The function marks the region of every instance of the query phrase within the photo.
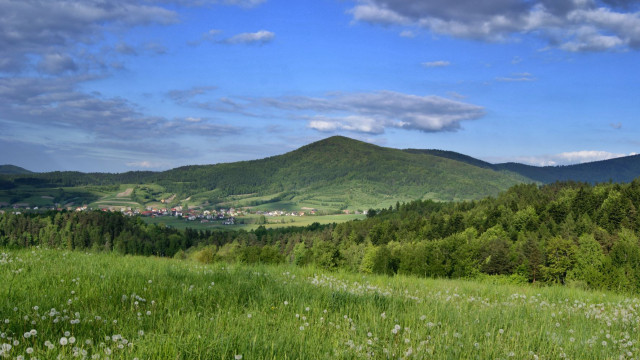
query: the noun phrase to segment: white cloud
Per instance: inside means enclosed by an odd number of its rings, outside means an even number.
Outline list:
[[[261,106],[288,112],[290,117],[309,121],[309,127],[323,132],[343,130],[376,134],[383,133],[385,128],[397,128],[427,132],[456,131],[461,128],[461,122],[482,118],[485,113],[482,107],[436,96],[421,96],[388,91],[380,91],[369,93],[336,93],[322,98],[300,97],[263,98],[254,99],[244,106],[256,107]]]
[[[422,66],[429,68],[438,67],[447,67],[451,65],[449,61],[439,60],[441,61],[424,62],[423,61]]]
[[[436,34],[486,41],[515,41],[524,36],[531,35],[543,38],[550,45],[568,51],[605,51],[630,48],[640,50],[640,12],[632,12],[638,9],[638,1],[604,0],[600,2],[592,0],[579,1],[575,0],[492,0],[480,1],[464,0],[452,2],[447,0],[354,0],[357,4],[349,11],[353,16],[353,20],[385,25],[396,25],[425,28]]]
[[[361,21],[386,24],[406,24],[411,21],[407,18],[402,16],[393,11],[377,6],[374,4],[365,4],[361,5],[358,5],[349,11],[353,16],[355,21]]]
[[[308,127],[323,132],[335,132],[341,130],[364,133],[375,134],[380,134],[384,132],[384,124],[373,118],[362,116],[347,116],[345,117],[332,118],[324,117],[319,117],[314,120],[309,121]]]
[[[256,43],[263,44],[270,42],[275,38],[275,33],[265,30],[261,30],[253,33],[244,33],[238,34],[227,39],[222,42],[232,44],[252,44]]]
[[[506,77],[498,77],[497,76],[496,81],[503,82],[528,82],[535,81],[536,79],[532,74],[528,73],[524,72],[526,73],[514,73],[510,75],[512,76]]]

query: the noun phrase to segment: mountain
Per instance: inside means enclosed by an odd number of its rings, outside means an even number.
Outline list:
[[[24,174],[31,174],[32,172],[23,168],[14,165],[10,165],[9,164],[5,165],[0,165],[0,175],[5,175]]]
[[[524,177],[540,183],[552,183],[558,181],[574,181],[594,184],[607,182],[628,183],[640,176],[640,155],[635,155],[593,162],[579,164],[560,166],[534,166],[511,162],[507,163],[493,164],[462,154],[451,151],[437,150],[407,149],[406,152],[415,153],[423,153],[463,162],[478,167],[500,171],[507,171],[519,174]]]
[[[102,192],[109,191],[121,193],[125,184],[132,189],[127,198],[117,197],[123,201],[135,202],[145,205],[165,199],[182,204],[188,201],[189,205],[213,205],[255,206],[268,204],[272,207],[334,209],[365,209],[371,207],[387,207],[397,202],[425,199],[448,201],[475,199],[497,194],[515,184],[532,181],[511,171],[498,171],[427,153],[411,152],[378,146],[344,137],[334,136],[305,146],[285,154],[257,160],[211,165],[185,166],[162,172],[132,172],[116,174],[61,172],[21,175],[6,175],[2,177],[23,189],[24,198],[17,198],[18,191],[13,191],[9,203],[21,201],[38,190],[40,197],[55,197],[56,201],[63,202],[59,196],[43,193],[45,189],[71,188]],[[91,196],[75,196],[86,201]],[[4,198],[0,191],[0,202]]]
[[[561,180],[572,180],[592,183],[612,181],[617,182],[629,182],[640,175],[640,155],[577,165],[553,167],[539,167],[513,163],[493,164],[451,151],[414,149],[401,150],[383,147],[340,136],[334,136],[281,155],[256,160],[210,165],[185,166],[161,172],[137,171],[117,174],[97,173],[59,172],[0,175],[0,204],[26,203],[43,205],[75,203],[93,204],[97,207],[114,206],[162,207],[181,205],[213,207],[251,206],[263,209],[289,209],[313,208],[334,211],[348,209],[386,208],[399,202],[421,199],[444,201],[468,200],[494,196],[516,184],[523,183],[550,183]]]
[[[408,152],[396,149],[382,147],[340,136],[334,136],[302,147],[289,153],[264,159],[226,164],[190,166],[173,169],[158,175],[157,182],[177,192],[184,191],[208,191],[215,189],[220,195],[256,193],[264,194],[285,193],[294,200],[323,199],[325,203],[342,203],[350,207],[350,203],[361,202],[368,197],[367,203],[404,201],[409,199],[426,198],[445,200],[477,199],[490,195],[495,195],[514,184],[530,181],[522,176],[506,171],[498,171],[482,168],[454,160],[428,154]]]
[[[580,164],[563,166],[551,166],[539,167],[514,163],[507,163],[494,165],[496,169],[506,170],[518,173],[528,178],[544,183],[551,183],[557,181],[565,181],[569,180],[585,182],[594,184],[612,181],[612,182],[625,183],[630,182],[640,176],[640,155],[629,156],[612,159]]]

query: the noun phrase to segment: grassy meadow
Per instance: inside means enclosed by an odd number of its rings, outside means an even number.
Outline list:
[[[450,359],[637,359],[640,299],[611,293],[586,292],[570,288],[500,285],[495,277],[483,282],[423,279],[404,277],[367,276],[288,266],[251,266],[221,263],[205,265],[190,261],[38,249],[0,251],[0,358],[21,359],[81,358],[96,359],[353,359],[357,358]]]

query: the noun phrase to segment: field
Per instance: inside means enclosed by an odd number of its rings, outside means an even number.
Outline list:
[[[221,220],[212,221],[207,223],[202,223],[199,221],[189,221],[168,216],[164,217],[141,217],[145,222],[153,224],[162,224],[179,229],[191,228],[199,230],[216,229],[236,230],[241,229],[249,231],[255,229],[260,226],[257,222],[260,216],[254,215],[245,216],[236,218],[238,222],[234,225],[223,225]],[[284,227],[291,226],[308,226],[315,222],[322,224],[338,223],[358,219],[365,219],[365,215],[344,214],[342,215],[302,216],[301,217],[283,216],[265,217],[266,223],[262,225],[268,228]]]
[[[2,250],[0,265],[0,357],[14,358],[175,359],[281,359],[355,358],[512,359],[625,359],[638,358],[639,299],[608,293],[585,292],[569,288],[502,285],[488,282],[457,281],[359,275],[288,266],[204,265],[189,261],[35,249],[18,251]]]

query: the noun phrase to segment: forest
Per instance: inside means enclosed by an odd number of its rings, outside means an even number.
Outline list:
[[[356,272],[383,274],[401,274],[440,278],[474,278],[491,276],[508,282],[547,284],[561,284],[584,288],[634,292],[640,290],[640,243],[637,236],[640,226],[640,178],[626,184],[606,183],[594,185],[576,182],[560,182],[541,186],[533,184],[516,185],[497,196],[475,201],[455,202],[413,201],[382,209],[370,209],[365,220],[326,225],[272,229],[261,227],[252,231],[199,231],[188,229],[182,231],[161,225],[147,225],[141,219],[108,212],[56,212],[13,214],[8,212],[0,216],[0,246],[11,247],[39,246],[52,248],[77,249],[182,258],[191,257],[203,262],[219,261],[253,263],[270,263],[289,262],[300,266],[313,265],[328,269],[345,269]]]

